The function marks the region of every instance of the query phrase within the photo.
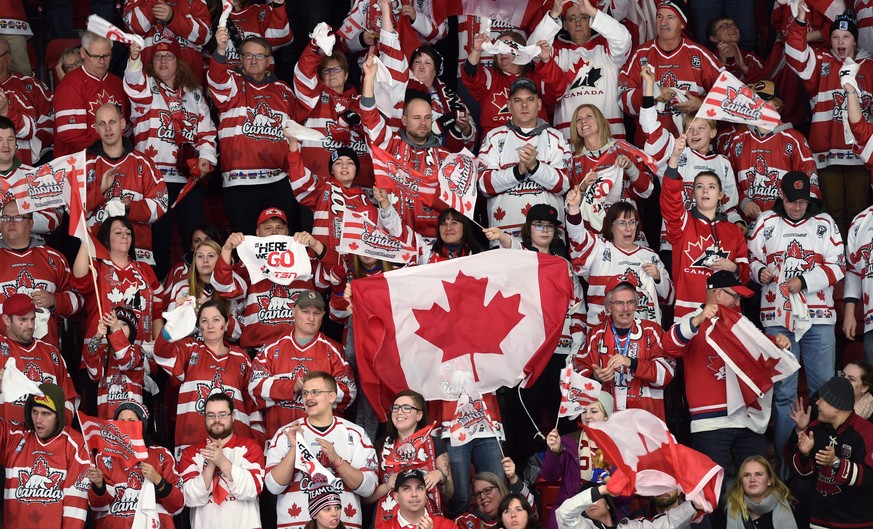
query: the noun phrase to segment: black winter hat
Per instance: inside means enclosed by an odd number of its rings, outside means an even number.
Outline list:
[[[356,168],[356,178],[360,171],[360,164],[359,159],[357,153],[353,149],[349,147],[344,146],[337,149],[331,154],[330,159],[330,164],[331,168],[336,160],[340,157],[345,156],[350,158],[353,162]]]
[[[848,379],[838,376],[834,376],[818,389],[819,397],[827,403],[837,409],[843,411],[853,411],[855,402],[854,390]]]

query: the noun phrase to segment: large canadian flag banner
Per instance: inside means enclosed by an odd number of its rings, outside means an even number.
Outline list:
[[[497,250],[420,267],[412,267],[352,281],[354,337],[361,387],[381,420],[385,420],[396,393],[404,389],[412,389],[422,394],[426,400],[457,400],[462,392],[489,393],[501,387],[534,382],[549,360],[558,342],[573,289],[568,276],[566,261],[558,257],[522,250]]]

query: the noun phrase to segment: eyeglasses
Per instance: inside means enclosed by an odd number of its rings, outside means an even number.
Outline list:
[[[333,391],[327,390],[322,390],[316,389],[314,390],[302,390],[301,392],[301,396],[305,398],[309,396],[317,397],[323,394],[327,393],[331,393]]]
[[[736,28],[737,26],[735,23],[731,22],[726,22],[720,25],[715,29],[718,30],[733,28]]]
[[[231,416],[231,412],[221,412],[219,413],[206,413],[205,416],[207,420],[213,421],[220,420],[224,420]]]
[[[493,486],[489,487],[484,488],[477,492],[474,492],[473,495],[475,499],[478,499],[491,494],[497,487]]]
[[[628,307],[637,305],[638,301],[636,300],[630,300],[628,301],[611,301],[610,303],[614,306],[624,307]]]
[[[614,222],[614,224],[620,227],[636,227],[639,221],[635,220],[618,220]]]
[[[420,409],[408,404],[401,405],[392,405],[391,410],[393,412],[397,412],[401,411],[404,413],[409,413],[413,411],[413,410],[417,411],[421,411]]]
[[[565,19],[570,25],[584,22],[590,20],[590,16],[586,15],[573,15],[575,16],[570,16]]]
[[[174,54],[170,53],[163,53],[159,54],[155,54],[153,57],[154,60],[159,62],[172,61],[176,60],[176,58]]]
[[[97,55],[92,54],[88,52],[85,48],[82,48],[86,55],[89,57],[98,61],[102,61],[107,60],[111,58],[111,54]]]
[[[32,220],[32,216],[21,215],[11,216],[4,215],[0,217],[0,221],[5,222],[9,222],[18,223],[29,220]]]
[[[262,61],[266,59],[269,55],[261,53],[256,54],[248,53],[241,54],[241,58],[248,61],[254,61],[252,60]]]
[[[337,74],[342,72],[343,68],[339,66],[335,66],[333,67],[327,67],[322,69],[321,72],[322,75]]]
[[[532,228],[537,231],[546,232],[551,232],[555,231],[555,226],[554,226],[550,224],[532,224]]]

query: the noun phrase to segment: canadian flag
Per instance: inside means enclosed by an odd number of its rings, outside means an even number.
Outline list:
[[[574,419],[580,415],[586,406],[598,400],[601,389],[601,383],[597,381],[583,376],[575,372],[570,365],[563,369],[560,379],[561,400],[558,417],[566,417]]]
[[[385,420],[396,393],[404,389],[413,389],[429,400],[456,400],[464,390],[482,394],[523,381],[528,384],[537,378],[554,352],[563,327],[566,310],[573,293],[565,261],[558,257],[522,250],[503,250],[499,252],[487,252],[419,267],[412,267],[353,281],[355,349],[360,373],[360,385],[380,419]]]
[[[100,419],[77,412],[86,447],[89,451],[96,450],[105,456],[123,460],[126,469],[148,459],[148,449],[144,442],[142,433],[143,423],[139,421],[116,421]]]
[[[745,85],[730,72],[722,71],[717,80],[708,93],[695,117],[759,126],[768,130],[774,130],[781,120],[779,113],[774,109],[766,104],[751,88]]]
[[[773,388],[774,383],[786,378],[801,368],[793,354],[779,348],[749,320],[737,311],[731,310],[719,310],[718,317],[704,323],[701,328],[707,342],[725,363],[725,378],[727,386],[727,411],[728,415],[745,409],[745,418],[741,418],[747,427],[757,432],[763,433],[769,423]]]
[[[423,200],[426,205],[431,206],[437,193],[438,185],[436,176],[428,177],[424,174],[409,167],[403,162],[398,160],[384,150],[375,145],[370,143],[376,185],[388,191],[399,189],[409,198]]]
[[[68,176],[69,193],[66,197],[69,211],[69,221],[68,234],[79,239],[81,244],[88,244],[88,255],[93,259],[110,259],[109,252],[100,242],[96,241],[88,228],[85,214],[86,192],[86,184],[83,171],[71,171]],[[74,156],[81,156],[84,163],[85,157],[85,150]],[[83,162],[79,167],[85,167]],[[92,274],[97,272],[92,269]]]
[[[415,432],[407,439],[400,444],[395,443],[395,446],[385,458],[384,463],[386,474],[392,474],[408,468],[420,468],[424,467],[431,461],[423,447],[436,425],[435,421],[434,423],[423,428]]]
[[[340,242],[337,249],[340,254],[354,254],[372,257],[385,261],[404,264],[414,261],[418,254],[418,249],[390,235],[363,215],[347,209],[343,212]]]
[[[690,448],[677,443],[664,422],[646,410],[638,409],[629,409],[612,414],[608,421],[591,423],[583,427],[588,436],[603,452],[605,460],[617,467],[606,487],[613,496],[629,496],[636,494],[643,496],[656,496],[678,488],[691,500],[704,507],[704,512],[712,512],[718,504],[724,470],[705,455]]]
[[[477,199],[477,190],[479,162],[476,157],[465,148],[461,152],[450,154],[443,162],[438,172],[439,190],[438,200],[448,208],[453,208],[469,218],[473,219],[473,212]]]
[[[499,439],[503,438],[502,430],[491,416],[481,395],[475,395],[474,399],[467,392],[463,392],[459,398],[449,429],[452,446],[460,446],[471,441],[481,432],[486,432],[489,437],[493,436]]]

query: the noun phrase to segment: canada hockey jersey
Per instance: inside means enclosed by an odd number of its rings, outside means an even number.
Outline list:
[[[337,392],[334,412],[341,415],[346,408],[353,402],[357,393],[357,388],[352,368],[346,361],[339,345],[328,337],[320,333],[304,346],[298,345],[293,332],[263,347],[253,361],[252,372],[247,388],[256,407],[264,410],[267,438],[271,438],[283,426],[306,416],[306,411],[300,393],[295,390],[295,385],[308,373],[314,371],[323,371],[332,375],[337,382]]]
[[[251,3],[240,9],[233,9],[228,19],[228,30],[231,37],[228,42],[226,56],[229,67],[234,68],[240,65],[240,51],[238,47],[248,36],[259,36],[267,40],[274,50],[289,45],[293,40],[287,13],[287,9],[285,5],[274,6],[270,4],[259,4]],[[216,55],[212,57],[213,61]]]
[[[51,148],[54,142],[54,111],[52,107],[52,96],[47,87],[40,81],[33,77],[10,72],[9,77],[4,81],[0,82],[0,89],[4,90],[9,98],[12,93],[23,105],[22,112],[26,112],[27,106],[33,110],[33,124],[29,123],[29,117],[24,115],[15,118],[16,106],[11,104],[9,117],[16,123],[16,135],[18,139],[18,149],[16,154],[26,164],[32,165],[38,161],[45,152]],[[17,121],[21,119],[21,126]]]
[[[483,141],[478,160],[486,166],[479,178],[479,189],[487,197],[488,227],[498,227],[512,235],[519,235],[521,227],[525,222],[528,209],[535,204],[544,203],[555,207],[559,213],[559,221],[563,218],[563,201],[561,197],[569,190],[569,168],[572,160],[569,146],[563,136],[541,119],[533,129],[525,131],[511,123],[493,130]],[[517,171],[519,159],[518,150],[526,145],[536,147],[538,164],[534,171],[521,176]]]
[[[103,419],[114,419],[117,407],[124,402],[132,401],[143,403],[144,365],[148,361],[150,365],[149,373],[154,373],[156,366],[153,359],[147,359],[142,347],[136,343],[132,345],[120,330],[111,333],[101,341],[93,337],[82,352],[82,361],[86,368],[89,378],[98,384],[97,400],[99,417]]]
[[[392,18],[395,30],[399,31],[404,53],[408,58],[421,43],[435,44],[444,38],[448,31],[448,24],[444,21],[440,24],[436,24],[430,15],[429,10],[423,11],[427,6],[426,0],[413,0],[409,2],[404,2],[400,0],[391,0]],[[379,2],[375,0],[355,0],[341,27],[337,30],[338,42],[347,50],[354,53],[363,51],[366,47],[360,37],[363,31],[369,31],[377,36],[381,35],[382,15]],[[412,5],[416,12],[416,16],[414,21],[399,13],[404,5]]]
[[[225,526],[237,529],[261,529],[259,498],[264,486],[264,460],[263,443],[234,433],[222,447],[223,454],[233,465],[232,474],[229,478],[217,470],[218,483],[206,484],[202,476],[206,461],[199,451],[207,445],[202,436],[195,444],[185,449],[179,461],[178,469],[183,481],[184,504],[190,509],[192,529],[211,529],[215,527]],[[218,504],[215,500],[216,487],[224,488],[226,498]]]
[[[570,171],[570,186],[572,187],[580,183],[589,173],[609,169],[614,165],[617,157],[621,155],[627,156],[637,169],[639,174],[635,177],[631,177],[626,170],[627,178],[622,177],[622,199],[636,205],[636,200],[648,198],[652,194],[654,187],[651,171],[647,165],[641,161],[635,153],[629,152],[629,148],[639,152],[636,148],[623,140],[610,139],[601,149],[595,151],[582,148],[573,155]]]
[[[152,0],[133,0],[124,3],[123,18],[130,31],[144,38],[145,44],[143,55],[145,61],[151,62],[152,48],[159,41],[175,41],[179,44],[181,55],[179,59],[185,61],[198,78],[202,78],[203,64],[203,47],[212,37],[210,12],[205,0],[167,0],[162,2],[172,8],[173,13],[170,21],[163,21],[156,18],[152,10],[156,2]]]
[[[129,116],[129,102],[120,78],[109,72],[102,79],[92,76],[83,66],[70,71],[61,81],[56,88],[53,102],[55,113],[55,143],[54,154],[55,158],[78,152],[87,148],[94,142],[100,139],[94,124],[96,110],[105,103],[114,103],[122,108],[124,117]]]
[[[631,360],[631,367],[622,366],[617,369],[613,379],[603,382],[602,390],[610,393],[615,398],[615,411],[629,409],[644,409],[665,421],[664,398],[663,388],[674,378],[675,361],[666,356],[661,345],[663,330],[658,323],[635,318],[624,337],[620,339],[616,336],[613,320],[609,318],[589,331],[585,347],[574,360],[574,368],[583,376],[596,379],[593,369],[605,367],[614,355],[623,355]]]
[[[177,159],[179,155],[179,146],[184,143],[192,144],[196,148],[198,157],[208,160],[213,166],[217,165],[216,141],[217,135],[206,98],[199,87],[192,90],[180,87],[174,91],[156,78],[144,74],[142,68],[132,69],[130,63],[124,75],[124,88],[132,104],[131,117],[134,126],[133,139],[135,148],[150,158],[162,175],[164,182],[184,184],[188,179],[177,171]]]
[[[714,272],[710,266],[719,258],[728,259],[737,265],[737,274],[743,283],[748,283],[750,274],[746,240],[741,230],[722,215],[710,220],[698,212],[696,208],[686,209],[683,198],[684,186],[676,169],[668,168],[662,183],[660,205],[666,228],[666,239],[673,248],[672,278],[675,284],[676,293],[675,316],[679,318],[693,311],[706,299],[706,279]]]
[[[41,439],[32,431],[27,431],[11,425],[5,415],[0,421],[0,454],[5,473],[4,484],[3,527],[26,529],[84,529],[88,508],[87,493],[90,483],[86,474],[90,462],[80,433],[68,427],[49,439]]]
[[[780,199],[773,210],[763,213],[758,219],[755,230],[748,243],[752,279],[759,281],[761,271],[766,267],[776,278],[762,287],[760,306],[760,322],[765,327],[778,326],[794,329],[786,321],[791,319],[791,304],[780,284],[794,277],[800,277],[804,285],[803,293],[811,324],[835,325],[837,317],[833,296],[833,286],[844,277],[846,268],[844,246],[840,233],[832,218],[811,203],[807,206],[807,214],[796,222],[787,217]]]
[[[865,333],[873,330],[873,304],[871,300],[873,289],[873,206],[858,214],[854,219],[849,229],[846,247],[847,263],[844,290],[844,302],[863,303],[863,323],[861,330]]]
[[[250,383],[252,368],[247,352],[229,344],[227,354],[219,356],[202,341],[187,338],[174,342],[169,342],[163,333],[155,342],[154,354],[157,364],[180,383],[176,415],[175,447],[178,454],[186,447],[202,441],[207,435],[203,414],[207,398],[214,393],[223,392],[234,401],[234,430],[236,434],[254,438],[260,442],[264,439],[260,413],[249,396],[247,389]]]
[[[104,488],[100,495],[89,482],[88,501],[95,514],[97,529],[126,529],[131,527],[139,501],[141,491],[146,479],[139,467],[125,468],[120,464],[121,460],[100,454],[97,458],[95,466],[103,472]],[[184,504],[181,478],[175,468],[176,462],[169,450],[159,446],[149,446],[148,451],[148,458],[146,462],[152,465],[169,485],[163,493],[155,491],[155,505],[162,528],[173,528],[173,516],[180,514]]]
[[[305,417],[296,421],[301,427],[296,434],[324,467],[331,468],[330,464],[317,441],[321,439],[333,444],[337,454],[350,465],[363,473],[363,479],[355,490],[343,485],[339,493],[342,505],[341,522],[350,529],[362,529],[362,518],[360,498],[372,495],[378,483],[378,462],[375,450],[369,438],[362,428],[348,421],[334,417],[333,422],[326,430],[313,427]],[[309,520],[309,498],[315,498],[327,484],[311,480],[305,472],[295,469],[291,482],[286,486],[281,486],[270,473],[290,450],[290,442],[285,432],[290,424],[278,430],[268,444],[266,455],[266,488],[277,497],[278,528],[302,528]]]

